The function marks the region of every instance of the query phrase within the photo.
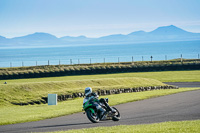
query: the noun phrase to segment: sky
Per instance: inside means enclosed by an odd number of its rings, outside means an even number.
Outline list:
[[[5,36],[3,37],[10,38],[17,37],[35,33],[36,32],[42,32],[49,33],[58,37],[69,36],[78,36],[83,35],[89,37],[99,37],[108,35],[113,34],[128,34],[135,31],[143,30],[147,32],[151,31],[161,26],[174,25],[183,29],[191,32],[200,33],[200,0],[0,0],[0,36]]]

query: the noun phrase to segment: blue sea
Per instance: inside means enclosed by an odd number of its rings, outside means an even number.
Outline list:
[[[69,64],[75,64],[92,63],[115,62],[120,62],[141,61],[151,61],[151,55],[153,60],[168,60],[172,59],[181,58],[181,53],[183,58],[188,59],[195,59],[199,58],[198,54],[200,54],[200,41],[181,41],[179,42],[165,42],[147,43],[129,44],[105,45],[107,44],[102,45],[82,46],[73,46],[59,47],[37,48],[0,48],[0,67],[12,67],[29,66],[44,65],[48,65]]]

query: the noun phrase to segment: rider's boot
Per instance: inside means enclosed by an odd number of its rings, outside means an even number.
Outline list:
[[[109,103],[106,103],[107,108],[113,113],[116,113],[116,110],[112,108],[107,104]]]
[[[105,105],[112,113],[116,113],[116,110],[110,107],[109,104],[104,100],[106,99],[102,99],[102,101]]]
[[[116,110],[112,108],[107,104],[107,108],[113,113],[116,113]]]
[[[116,113],[116,110],[110,107],[109,106],[109,110],[113,113]]]
[[[105,117],[106,111],[102,108],[99,109],[100,113],[100,120],[104,119]]]
[[[111,112],[113,113],[116,113],[116,110],[111,108]]]

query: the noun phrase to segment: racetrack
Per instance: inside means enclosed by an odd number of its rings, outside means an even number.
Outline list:
[[[121,114],[121,119],[119,122],[107,121],[102,121],[99,123],[91,123],[83,113],[79,113],[71,115],[50,119],[34,122],[0,126],[0,132],[7,132],[11,133],[20,132],[20,133],[25,132],[39,132],[52,131],[65,130],[74,129],[87,128],[101,126],[127,125],[154,123],[169,121],[193,120],[200,119],[200,102],[199,104],[200,98],[200,90],[195,90],[197,91],[192,91],[175,94],[154,98],[144,100],[140,101],[123,104],[114,106],[118,108]]]
[[[188,88],[195,87],[200,87],[200,82],[163,82],[166,84],[177,86],[181,88],[190,87]]]

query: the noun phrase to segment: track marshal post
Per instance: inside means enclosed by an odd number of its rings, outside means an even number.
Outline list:
[[[57,105],[57,94],[48,94],[48,105]]]

